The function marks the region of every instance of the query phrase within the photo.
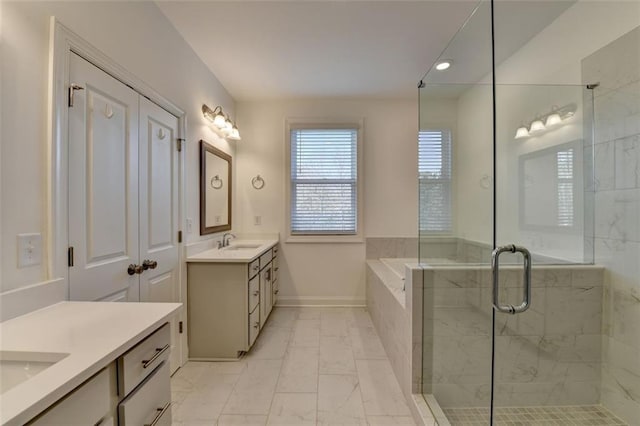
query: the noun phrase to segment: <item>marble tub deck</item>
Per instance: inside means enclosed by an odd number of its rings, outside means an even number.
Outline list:
[[[189,362],[172,377],[173,426],[228,425],[415,425],[414,420],[368,312],[365,308],[275,308],[249,355],[236,362]]]

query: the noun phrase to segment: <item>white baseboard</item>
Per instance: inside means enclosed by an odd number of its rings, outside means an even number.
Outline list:
[[[316,307],[366,307],[366,300],[364,297],[360,298],[354,297],[344,297],[340,296],[332,297],[316,297],[294,296],[293,297],[279,296],[276,306],[281,307],[303,307],[307,306]]]
[[[11,290],[0,294],[0,322],[49,306],[53,304],[67,300],[67,290],[65,280],[63,278],[39,283]]]

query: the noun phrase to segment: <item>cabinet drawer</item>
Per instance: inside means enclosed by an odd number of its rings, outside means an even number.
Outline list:
[[[171,426],[171,411],[170,404],[171,400],[169,367],[168,362],[164,362],[150,374],[146,380],[118,405],[119,426],[138,426],[155,424],[154,426]]]
[[[260,329],[260,308],[256,308],[249,316],[249,346],[251,347],[255,341],[259,333]]]
[[[34,420],[28,423],[31,426],[47,426],[58,425],[62,426],[75,425],[95,425],[102,419],[110,417],[111,401],[112,393],[115,393],[115,366],[113,362],[110,367],[105,368],[64,397],[57,403],[43,413]]]
[[[272,282],[274,282],[274,283],[278,281],[279,273],[279,260],[278,258],[274,258],[273,260],[272,269],[273,269],[272,274]]]
[[[123,397],[129,393],[153,371],[155,367],[168,358],[170,350],[170,328],[168,322],[148,337],[118,359],[118,389],[120,397]]]
[[[260,268],[260,259],[256,259],[250,263],[248,269],[248,277],[251,278],[253,277],[259,272]]]
[[[259,302],[260,298],[260,291],[259,287],[260,277],[256,276],[250,280],[249,285],[249,292],[248,296],[249,304],[249,313],[253,312]]]
[[[272,252],[273,251],[269,250],[267,252],[261,255],[259,259],[260,261],[260,269],[262,269],[264,268],[271,262],[272,258]]]
[[[277,244],[276,246],[274,246],[272,250],[273,256],[273,258],[276,258],[278,254],[279,249]]]

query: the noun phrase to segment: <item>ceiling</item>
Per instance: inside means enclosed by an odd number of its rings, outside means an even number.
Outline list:
[[[414,1],[312,1],[300,0],[278,1],[162,1],[156,2],[159,8],[235,99],[240,100],[340,97],[363,98],[401,98],[416,97],[418,82],[462,26],[478,4],[476,0]],[[510,34],[497,46],[499,56],[506,57],[529,40],[574,2],[565,0],[542,2],[535,0],[502,1],[495,17],[502,34]],[[479,79],[485,72],[479,62],[491,62],[485,46],[489,21],[479,11],[458,37],[445,53],[459,58],[466,57],[467,69],[474,68]],[[485,58],[478,62],[478,54]]]
[[[443,1],[233,1],[157,2],[158,6],[188,43],[236,100],[246,100],[319,97],[392,98],[415,97],[419,80],[473,10],[477,1]]]

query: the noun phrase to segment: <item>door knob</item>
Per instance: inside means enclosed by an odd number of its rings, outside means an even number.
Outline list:
[[[130,264],[128,267],[127,271],[129,275],[140,274],[142,274],[143,273],[145,268],[142,265]]]
[[[156,268],[158,264],[157,261],[145,260],[144,260],[142,265],[144,269],[145,270],[150,269],[154,269]]]

